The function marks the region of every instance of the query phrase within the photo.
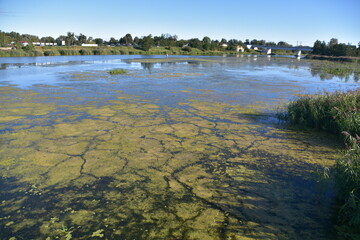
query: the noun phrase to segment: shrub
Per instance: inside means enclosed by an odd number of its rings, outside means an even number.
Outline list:
[[[35,49],[34,45],[30,44],[29,44],[26,46],[22,47],[23,50],[28,51],[35,51]]]
[[[10,57],[15,57],[26,56],[29,54],[26,54],[26,52],[22,50],[13,50],[11,51],[10,52]]]
[[[338,221],[339,227],[338,229],[341,235],[350,236],[357,236],[358,240],[360,236],[360,145],[360,136],[353,137],[345,131],[347,150],[343,154],[343,156],[337,160],[335,165],[333,168],[333,173],[335,181],[337,193],[337,197],[341,206],[338,212]]]
[[[60,49],[59,52],[61,55],[71,55],[69,56],[74,55],[80,55],[79,51],[70,49]]]
[[[28,51],[28,56],[33,56],[31,57],[40,56],[44,56],[44,53],[43,52],[34,50],[35,51]]]
[[[47,50],[45,51],[44,52],[44,56],[59,56],[60,55],[59,51],[55,50]]]
[[[190,46],[186,46],[182,48],[182,50],[187,52],[191,52],[192,48]]]
[[[119,55],[120,52],[119,51],[115,49],[111,49],[110,52],[111,55]]]
[[[82,55],[93,55],[93,52],[90,50],[86,49],[83,49],[79,50],[79,53]]]
[[[339,91],[332,94],[327,93],[314,95],[305,95],[296,100],[289,103],[285,113],[278,114],[278,117],[282,119],[287,120],[292,124],[314,128],[321,130],[325,130],[330,132],[337,133],[344,131],[348,132],[353,135],[360,132],[360,88],[354,91],[342,92]]]
[[[103,49],[94,49],[93,52],[94,55],[106,55],[106,51]]]

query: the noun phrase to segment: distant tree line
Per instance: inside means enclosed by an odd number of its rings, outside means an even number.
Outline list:
[[[360,41],[358,45],[358,46],[351,45],[349,44],[339,43],[337,38],[333,38],[328,42],[330,43],[325,43],[325,41],[320,42],[322,41],[317,40],[314,44],[313,49],[313,54],[323,55],[332,56],[359,56],[360,58]]]
[[[273,42],[267,42],[264,40],[258,40],[254,39],[252,40],[246,39],[244,42],[240,40],[234,39],[227,40],[223,38],[220,41],[211,39],[207,35],[202,39],[194,38],[186,40],[178,39],[177,35],[163,34],[160,36],[154,36],[150,35],[141,37],[134,37],[129,33],[119,39],[111,37],[109,41],[106,41],[101,38],[96,38],[88,37],[81,33],[79,35],[69,32],[65,35],[61,35],[56,38],[50,36],[38,38],[38,36],[27,34],[22,34],[15,32],[4,32],[0,31],[0,45],[5,46],[13,42],[27,41],[30,45],[33,42],[52,43],[56,43],[60,46],[64,41],[66,46],[80,45],[84,43],[95,43],[100,46],[107,45],[124,45],[137,47],[147,51],[152,47],[156,46],[160,46],[168,48],[175,47],[180,47],[187,51],[191,51],[192,48],[208,51],[224,50],[235,51],[238,46],[246,47],[247,44],[256,45],[267,45],[290,46],[291,45],[283,41],[277,43]]]
[[[276,46],[290,47],[293,46],[283,41],[277,43],[254,39],[252,40],[247,39],[244,41],[233,39],[227,40],[223,38],[220,41],[211,39],[206,36],[203,39],[193,38],[186,40],[180,39],[180,41],[176,35],[167,34],[163,34],[160,36],[154,36],[150,35],[141,37],[134,37],[129,33],[118,39],[112,36],[108,42],[101,38],[94,38],[86,36],[81,33],[77,36],[74,32],[69,32],[65,35],[61,35],[56,38],[49,36],[39,38],[38,36],[27,34],[22,34],[15,32],[6,32],[0,31],[0,46],[7,46],[12,42],[17,43],[23,41],[27,41],[30,45],[32,42],[55,43],[60,46],[64,41],[66,46],[80,45],[84,43],[95,43],[100,46],[107,45],[115,46],[120,45],[132,46],[147,51],[152,47],[160,46],[165,48],[180,47],[185,51],[191,51],[192,48],[208,51],[224,50],[235,51],[239,45],[245,48],[248,45],[257,45]],[[333,56],[360,56],[360,41],[358,46],[354,46],[349,44],[339,43],[336,38],[332,38],[329,43],[322,42],[318,40],[314,43],[313,50],[313,54]]]

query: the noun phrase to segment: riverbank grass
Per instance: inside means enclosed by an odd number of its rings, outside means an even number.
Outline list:
[[[325,93],[313,95],[302,95],[296,100],[289,103],[284,112],[277,114],[280,119],[288,121],[290,124],[318,129],[338,134],[345,131],[353,135],[360,133],[360,88],[356,90],[345,92],[338,91],[334,93]]]

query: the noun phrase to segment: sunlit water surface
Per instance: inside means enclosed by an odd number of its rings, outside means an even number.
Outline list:
[[[325,166],[331,166],[337,157],[338,148],[333,137],[322,133],[289,130],[274,117],[274,113],[287,101],[295,98],[297,94],[353,89],[360,85],[352,78],[344,79],[336,78],[322,80],[312,70],[312,63],[303,59],[267,57],[204,57],[196,59],[155,63],[144,63],[127,61],[141,56],[76,56],[72,57],[0,58],[0,133],[0,239],[86,239],[320,239],[331,239],[334,233],[331,221],[331,192],[323,190],[317,182],[317,173]],[[125,68],[129,73],[122,75],[110,75],[108,71],[115,68]],[[146,56],[152,58],[161,56]]]

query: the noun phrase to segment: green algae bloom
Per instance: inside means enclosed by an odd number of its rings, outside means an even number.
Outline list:
[[[114,70],[110,70],[109,73],[109,74],[113,75],[126,74],[127,72],[127,70],[123,69],[112,69]]]
[[[58,89],[58,96],[40,94],[36,91],[1,87],[0,101],[6,106],[1,109],[0,182],[2,186],[0,208],[1,214],[0,223],[3,230],[0,236],[14,236],[18,239],[96,239],[219,239],[285,239],[292,238],[311,239],[327,239],[326,233],[321,231],[323,223],[311,214],[318,216],[327,211],[326,204],[319,203],[314,182],[317,169],[334,163],[337,156],[334,144],[327,135],[304,132],[300,133],[255,120],[264,115],[259,107],[223,103],[215,100],[206,100],[193,97],[207,92],[184,89],[176,91],[191,97],[168,105],[156,100],[150,101],[142,96],[131,95],[107,85],[103,93],[97,92],[99,96],[80,96],[69,87]],[[106,99],[110,92],[114,97]]]

